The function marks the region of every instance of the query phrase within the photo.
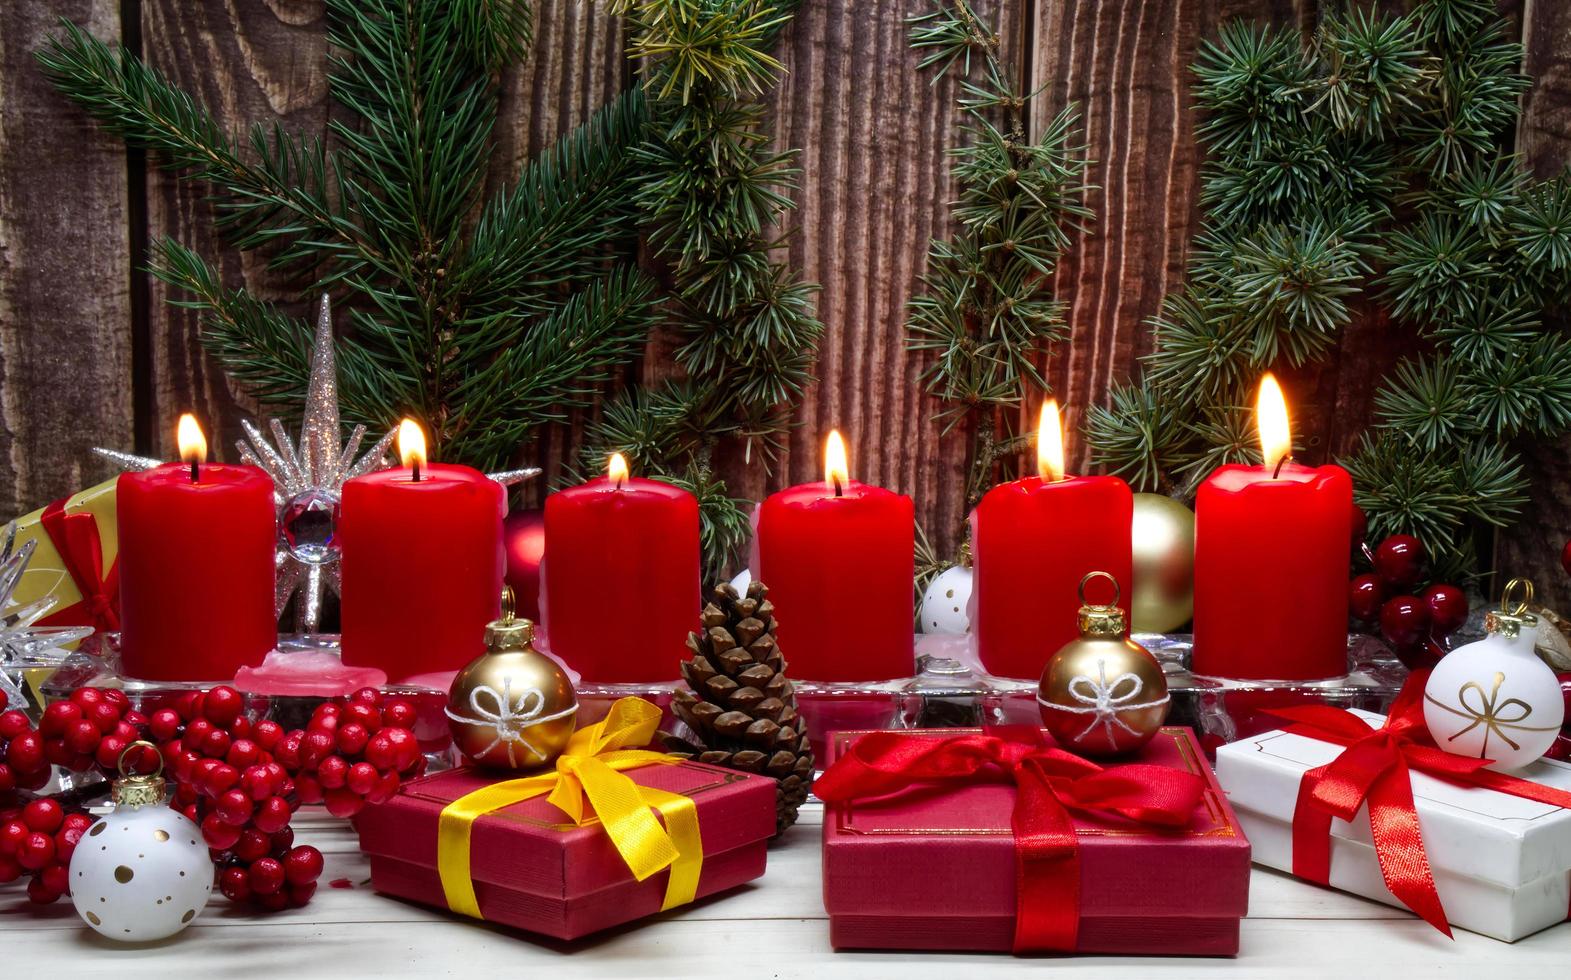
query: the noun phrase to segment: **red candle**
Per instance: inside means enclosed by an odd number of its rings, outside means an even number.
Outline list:
[[[378,471],[345,482],[340,515],[342,657],[346,665],[382,668],[393,682],[420,674],[458,669],[483,651],[484,626],[498,615],[503,578],[502,521],[506,507],[503,487],[470,467],[426,463],[423,434],[407,419],[400,428],[399,445],[404,468]]]
[[[975,615],[972,632],[983,667],[997,677],[1038,678],[1049,656],[1078,635],[1079,586],[1086,573],[1100,570],[1111,574],[1120,585],[1119,603],[1127,613],[1132,571],[1131,530],[1134,497],[1124,480],[1107,476],[1065,476],[1061,422],[1055,400],[1043,405],[1037,439],[1039,475],[996,486],[983,497],[973,517]],[[1112,588],[1100,580],[1091,584],[1087,600],[1113,603]]]
[[[914,673],[914,522],[911,498],[849,479],[843,442],[837,432],[831,432],[826,449],[826,481],[799,485],[771,495],[760,507],[757,530],[757,577],[769,587],[778,622],[778,639],[792,677],[809,680],[857,682],[909,677]]]
[[[542,589],[543,630],[547,647],[590,681],[613,683],[665,682],[678,677],[688,633],[699,626],[701,575],[699,506],[695,497],[683,489],[651,479],[630,478],[625,460],[617,453],[611,457],[607,476],[550,495],[545,502]]]
[[[1262,380],[1258,412],[1265,466],[1221,466],[1199,487],[1196,504],[1195,602],[1193,671],[1201,675],[1240,679],[1313,680],[1346,674],[1349,558],[1353,493],[1350,476],[1337,466],[1307,467],[1287,459],[1290,443],[1285,403],[1275,380],[1269,374]]]
[[[257,665],[276,644],[276,621],[273,608],[275,524],[272,481],[261,469],[251,466],[205,464],[206,442],[193,417],[187,414],[180,420],[179,439],[182,462],[166,464],[148,471],[122,474],[117,480],[117,520],[122,628],[121,668],[129,677],[158,681],[230,681],[240,667]]]

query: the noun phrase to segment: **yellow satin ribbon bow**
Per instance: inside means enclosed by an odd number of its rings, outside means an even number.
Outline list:
[[[548,801],[581,827],[586,821],[585,797],[636,880],[642,881],[664,869],[671,869],[661,911],[691,902],[695,898],[703,857],[696,806],[690,798],[637,784],[620,770],[681,761],[677,756],[641,748],[653,739],[662,711],[644,699],[629,697],[617,700],[604,720],[575,732],[552,772],[497,783],[469,793],[447,805],[439,816],[437,866],[447,904],[454,912],[482,919],[471,876],[471,831],[480,816],[549,792]],[[660,812],[664,828],[651,810]]]

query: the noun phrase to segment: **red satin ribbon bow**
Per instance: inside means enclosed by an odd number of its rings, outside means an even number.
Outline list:
[[[1138,764],[1105,768],[1047,744],[1037,729],[1013,727],[936,739],[885,731],[864,735],[814,783],[814,792],[828,804],[879,797],[919,784],[969,783],[988,770],[1010,777],[1018,788],[1011,819],[1015,848],[1017,910],[1013,952],[1068,952],[1076,949],[1080,902],[1079,849],[1070,812],[1117,816],[1158,828],[1183,828],[1190,823],[1206,784],[1200,776],[1161,766]]]
[[[114,631],[120,628],[118,601],[118,561],[100,578],[99,571],[102,567],[102,545],[95,517],[87,513],[66,513],[66,499],[50,503],[41,514],[40,523],[59,554],[67,572],[83,598],[81,602],[53,612],[39,621],[42,626],[89,625],[100,631]]]
[[[1411,786],[1413,769],[1457,785],[1490,789],[1571,809],[1571,793],[1486,769],[1492,760],[1463,757],[1442,751],[1429,739],[1421,701],[1428,671],[1413,672],[1391,707],[1384,725],[1377,728],[1347,710],[1321,705],[1272,709],[1270,713],[1294,723],[1285,731],[1346,747],[1334,761],[1304,774],[1300,783],[1292,825],[1293,874],[1320,884],[1329,884],[1332,817],[1351,822],[1367,801],[1375,851],[1386,886],[1394,897],[1447,936],[1452,936],[1425,849]]]

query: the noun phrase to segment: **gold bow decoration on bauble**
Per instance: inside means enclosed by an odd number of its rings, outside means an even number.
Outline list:
[[[1537,727],[1520,724],[1533,714],[1533,706],[1519,698],[1500,699],[1500,689],[1507,677],[1503,672],[1495,672],[1491,689],[1487,694],[1479,681],[1469,681],[1458,689],[1458,706],[1447,704],[1426,693],[1425,699],[1441,709],[1470,721],[1468,725],[1448,737],[1447,742],[1455,741],[1481,725],[1486,726],[1484,743],[1480,750],[1481,756],[1487,756],[1488,737],[1491,733],[1497,736],[1513,750],[1520,750],[1521,746],[1506,733],[1506,729],[1528,732],[1553,730],[1551,726]],[[1479,703],[1477,707],[1469,703],[1469,695],[1475,695]],[[1508,717],[1505,712],[1514,708],[1521,712]]]

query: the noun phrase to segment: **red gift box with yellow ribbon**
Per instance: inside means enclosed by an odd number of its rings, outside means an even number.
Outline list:
[[[834,947],[1003,951],[1022,953],[1103,953],[1224,956],[1238,953],[1240,920],[1247,911],[1250,846],[1189,729],[1165,727],[1140,753],[1103,766],[1064,752],[1036,729],[1013,729],[838,733],[830,739],[828,764],[814,791],[827,802],[823,825],[824,893]]]
[[[616,702],[606,720],[580,730],[553,768],[514,778],[466,767],[439,773],[406,784],[390,802],[365,808],[355,819],[362,849],[370,858],[373,887],[379,892],[567,941],[691,902],[760,877],[765,869],[767,841],[775,833],[775,780],[688,761],[646,748],[660,719],[660,710],[636,697]]]

